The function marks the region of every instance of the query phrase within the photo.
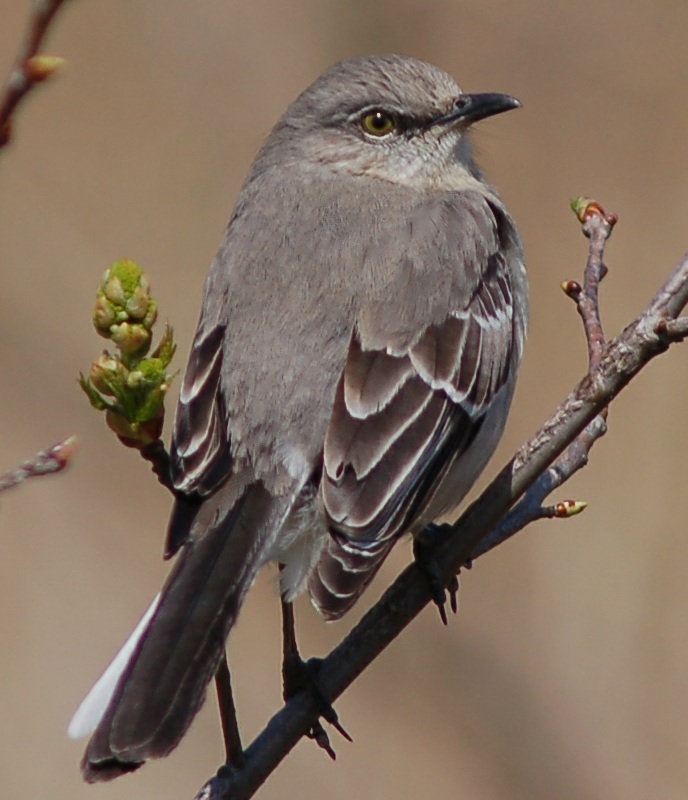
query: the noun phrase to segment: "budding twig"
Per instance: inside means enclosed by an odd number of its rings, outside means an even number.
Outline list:
[[[147,276],[135,262],[125,259],[115,263],[104,274],[97,292],[93,318],[95,330],[115,345],[117,351],[112,354],[106,350],[91,366],[88,375],[80,375],[79,381],[92,406],[105,413],[106,422],[124,445],[140,450],[150,444],[144,457],[151,462],[160,482],[170,488],[169,477],[165,473],[168,462],[160,439],[165,415],[165,397],[173,377],[167,371],[176,350],[172,329],[168,324],[158,345],[150,354],[153,327],[157,318],[157,305],[152,296]]]
[[[471,561],[490,551],[534,521],[545,518],[567,518],[572,516],[570,504],[543,506],[544,500],[580,469],[587,465],[590,451],[596,441],[607,432],[606,422],[608,410],[604,408],[540,477],[533,484],[509,513],[479,544],[471,556]],[[605,245],[618,218],[614,215],[608,215],[599,204],[579,197],[570,204],[581,223],[583,233],[589,240],[589,252],[584,274],[583,286],[573,280],[564,281],[562,290],[574,301],[582,321],[587,344],[589,368],[591,372],[599,366],[606,344],[603,332],[599,302],[599,284],[609,271],[604,262]],[[576,509],[573,513],[579,513],[588,505],[581,501],[567,501]]]
[[[63,67],[65,59],[45,54],[39,54],[39,50],[57,13],[66,0],[33,0],[32,9],[25,36],[5,84],[0,94],[0,149],[8,143],[11,137],[11,118],[19,104],[35,85],[48,79]]]
[[[61,471],[69,465],[77,449],[77,439],[74,435],[44,451],[41,451],[32,458],[23,463],[15,469],[8,472],[0,477],[0,492],[18,485],[28,478],[40,476]]]

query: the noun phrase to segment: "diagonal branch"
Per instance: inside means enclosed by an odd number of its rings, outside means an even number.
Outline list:
[[[688,300],[688,253],[671,274],[644,311],[630,323],[620,335],[606,344],[592,316],[586,328],[591,365],[589,371],[543,426],[515,455],[483,493],[463,514],[453,526],[453,534],[436,555],[439,577],[447,582],[480,551],[481,543],[530,487],[542,481],[540,491],[563,481],[586,461],[589,448],[605,429],[604,419],[599,418],[608,405],[636,374],[673,341],[685,335],[685,328],[680,326],[680,335],[668,335]],[[328,701],[333,702],[422,610],[431,600],[427,582],[415,564],[408,567],[344,640],[323,660],[318,680],[322,693]],[[276,714],[246,751],[244,765],[240,770],[221,768],[217,776],[206,783],[197,796],[197,800],[243,800],[252,796],[281,761],[311,727],[318,712],[309,693],[300,693]],[[593,209],[582,223],[591,230],[591,248],[603,245],[615,220]],[[552,463],[568,449],[571,457],[560,468]],[[599,264],[593,267],[601,280],[601,249]],[[607,229],[602,239],[596,231],[598,226]]]

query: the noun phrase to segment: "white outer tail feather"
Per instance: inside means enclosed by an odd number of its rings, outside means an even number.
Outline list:
[[[83,700],[74,714],[68,726],[68,736],[73,739],[89,736],[93,733],[103,716],[111,700],[119,680],[127,665],[129,660],[158,606],[160,599],[160,592],[153,601],[128,639]]]

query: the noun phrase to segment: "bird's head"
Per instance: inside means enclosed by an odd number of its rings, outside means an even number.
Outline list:
[[[471,156],[467,136],[470,127],[479,120],[519,107],[519,101],[506,94],[488,93],[470,94],[462,92],[452,78],[441,69],[415,59],[391,55],[364,57],[339,63],[325,72],[294,101],[276,127],[272,136],[278,141],[283,155],[288,151],[300,164],[324,166],[336,172],[373,177],[419,188],[455,188],[462,174],[471,177],[476,171]]]

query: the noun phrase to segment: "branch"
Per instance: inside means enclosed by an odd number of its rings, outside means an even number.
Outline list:
[[[57,13],[66,0],[34,0],[26,32],[12,68],[0,95],[0,149],[10,142],[12,116],[19,104],[35,85],[46,80],[56,73],[64,65],[64,60],[58,57],[39,54],[39,50]]]
[[[77,438],[72,436],[59,443],[47,450],[41,452],[15,469],[0,476],[0,492],[18,485],[28,478],[40,476],[61,471],[68,466],[77,448]]]
[[[677,319],[688,301],[688,253],[681,261],[645,309],[619,336],[605,344],[597,310],[597,287],[606,269],[602,261],[603,247],[616,219],[588,202],[583,209],[575,209],[592,244],[582,293],[593,300],[592,306],[574,296],[585,326],[590,363],[589,371],[539,431],[525,443],[484,492],[451,527],[453,533],[435,555],[439,577],[447,583],[466,564],[486,550],[487,537],[526,492],[542,497],[585,464],[590,447],[605,431],[604,413],[608,405],[641,369],[673,342],[688,336],[688,326],[683,318]],[[410,565],[350,633],[323,661],[318,676],[319,688],[326,699],[332,703],[426,606],[431,599],[427,580],[415,564]],[[224,768],[199,791],[195,800],[244,800],[252,796],[285,756],[309,730],[318,714],[312,695],[304,692],[295,696],[272,719],[245,752],[242,769]]]
[[[172,482],[170,471],[170,457],[162,440],[159,438],[154,441],[143,446],[139,450],[143,459],[150,463],[152,471],[156,476],[159,483],[170,491],[174,496],[175,492]]]
[[[606,433],[608,409],[604,408],[526,492],[521,499],[507,515],[480,543],[472,555],[471,561],[489,551],[517,533],[533,521],[545,518],[567,518],[583,511],[587,506],[586,502],[569,500],[550,506],[542,506],[544,499],[588,463],[589,454],[596,441]],[[572,280],[562,283],[563,292],[574,301],[582,321],[587,344],[589,373],[599,367],[606,344],[602,327],[599,304],[599,285],[608,272],[604,259],[605,246],[617,221],[616,215],[607,215],[600,205],[585,198],[576,198],[571,205],[582,225],[582,232],[590,241],[588,258],[584,272],[583,286]]]

